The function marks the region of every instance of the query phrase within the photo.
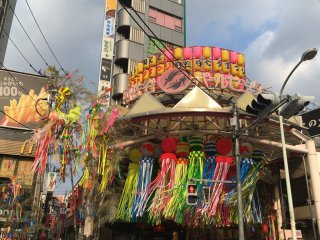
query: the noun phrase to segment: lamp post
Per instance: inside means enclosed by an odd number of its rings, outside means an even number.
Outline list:
[[[290,220],[292,235],[292,239],[295,240],[297,239],[294,212],[292,199],[292,195],[291,188],[289,172],[287,156],[286,148],[285,144],[285,140],[283,124],[283,118],[280,114],[279,119],[280,124],[281,140],[283,153],[283,157],[285,172],[286,183],[288,200],[289,210]],[[300,60],[296,65],[291,71],[284,82],[281,88],[279,94],[281,98],[285,86],[289,79],[293,73],[303,61],[309,60],[313,59],[316,55],[317,54],[317,50],[315,47],[304,52]]]

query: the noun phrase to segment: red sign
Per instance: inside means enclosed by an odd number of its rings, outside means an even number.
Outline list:
[[[175,94],[180,92],[184,90],[189,86],[191,82],[189,74],[185,71],[177,69],[169,69],[160,76],[157,83],[160,88],[165,92],[171,94]]]

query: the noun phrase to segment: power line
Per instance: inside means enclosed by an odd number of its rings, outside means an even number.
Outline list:
[[[31,39],[29,35],[26,30],[22,24],[20,20],[16,14],[9,1],[8,3],[10,8],[14,15],[18,21],[20,25],[24,31],[31,43],[37,52],[44,62],[47,67],[49,67],[48,63],[47,62],[39,51],[37,47],[36,47],[34,43]]]
[[[8,38],[15,47],[20,54],[29,65],[36,73],[41,75],[42,76],[43,76],[40,71],[37,71],[33,66],[24,55],[15,43],[11,38],[4,28],[3,29],[4,33],[6,34]]]
[[[54,53],[51,48],[49,44],[40,27],[37,21],[29,4],[27,0],[25,0],[26,3],[30,11],[37,26],[41,34],[49,49],[56,61],[64,73],[66,76],[67,74],[67,73],[62,66]]]
[[[32,129],[18,121],[12,117],[10,116],[2,110],[0,108],[0,112],[2,113],[17,123],[23,126],[28,129],[32,130]]]
[[[20,87],[21,88],[25,91],[26,94],[30,96],[32,100],[36,103],[37,102],[29,93],[23,86],[24,85],[20,84],[20,82],[16,80],[16,79],[11,73],[3,64],[0,60],[1,67],[5,69],[6,71],[12,78]],[[44,110],[42,106],[40,104],[40,107]]]
[[[210,94],[210,89],[204,84],[200,81],[190,72],[189,74],[190,74],[192,78],[185,73],[182,69],[188,72],[186,68],[181,65],[179,65],[179,67],[175,65],[173,60],[171,60],[165,52],[159,47],[148,33],[144,29],[132,15],[128,10],[126,6],[120,0],[119,2],[126,11],[135,22],[146,35],[153,43],[159,51],[165,55],[169,61],[173,63],[176,68],[186,77],[192,82],[195,84],[195,82],[191,79],[194,79],[204,87]],[[130,9],[132,9],[138,17],[148,29],[152,34],[157,41],[161,41],[152,30],[148,25],[141,17],[136,11],[135,9],[131,7]],[[177,61],[172,52],[165,46],[164,47],[171,56]],[[216,97],[218,97],[217,94],[216,94],[212,92],[212,94]]]

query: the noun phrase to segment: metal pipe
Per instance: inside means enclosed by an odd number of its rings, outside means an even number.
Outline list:
[[[242,204],[241,181],[240,180],[240,153],[239,132],[239,122],[238,111],[236,103],[234,103],[233,108],[233,118],[234,132],[233,136],[234,142],[234,154],[236,158],[236,169],[237,189],[238,210],[238,224],[239,236],[239,240],[245,240],[244,231],[243,215]]]
[[[285,143],[284,129],[283,126],[283,117],[281,116],[279,116],[280,125],[281,137],[282,146],[283,154],[283,159],[285,171],[285,175],[287,191],[288,201],[289,212],[290,218],[291,230],[292,234],[292,238],[293,240],[297,240],[296,231],[295,221],[293,205],[291,188],[289,170],[288,164],[287,153]]]
[[[316,232],[314,223],[314,219],[313,214],[312,207],[311,194],[309,184],[309,179],[308,174],[306,169],[305,156],[302,157],[304,167],[305,177],[307,189],[308,198],[307,200],[310,212],[311,219],[312,223],[312,228],[313,232],[314,240],[316,240]]]
[[[296,65],[291,71],[282,85],[282,87],[281,87],[279,95],[282,96],[283,91],[286,84],[293,73],[302,62],[304,60],[300,60]]]
[[[319,189],[320,179],[319,170],[317,160],[317,154],[314,141],[312,140],[307,140],[305,144],[309,152],[307,154],[307,159],[309,170],[310,177],[312,190],[314,204],[316,212],[316,218],[318,230],[318,234],[320,235],[320,193]]]
[[[204,179],[200,179],[192,178],[190,179],[189,180],[189,181],[200,182],[204,182],[204,183],[208,182],[219,183],[232,184],[237,183],[236,181],[220,180],[216,180]]]

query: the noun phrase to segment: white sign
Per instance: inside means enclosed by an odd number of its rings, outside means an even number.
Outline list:
[[[53,192],[56,186],[56,182],[57,174],[54,172],[50,172],[48,173],[47,186],[47,192]]]

